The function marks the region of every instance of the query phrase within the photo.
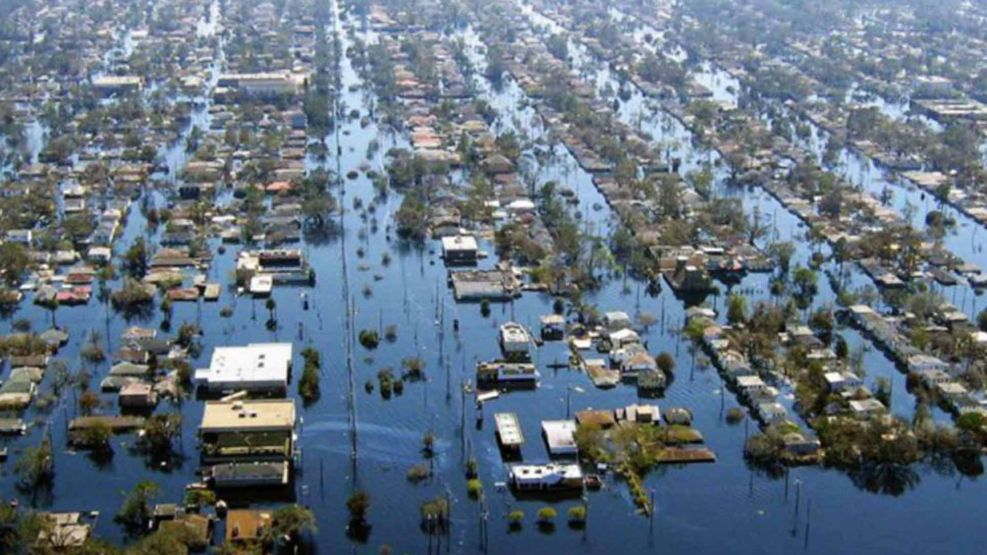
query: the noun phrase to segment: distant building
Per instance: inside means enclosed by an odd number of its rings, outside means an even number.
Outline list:
[[[104,76],[93,79],[92,84],[94,89],[103,96],[111,96],[115,94],[123,94],[141,91],[144,84],[143,79],[139,76]]]
[[[856,417],[861,418],[868,418],[882,414],[886,411],[885,406],[879,401],[873,398],[867,398],[869,399],[857,400],[851,400],[849,403],[850,412]]]
[[[220,75],[216,86],[234,88],[240,93],[248,96],[267,97],[286,95],[293,95],[299,92],[304,82],[303,78],[286,71],[284,72],[250,73],[233,73]]]
[[[33,241],[33,233],[31,230],[23,229],[13,229],[6,232],[6,240],[12,243],[18,243],[24,245],[30,245]]]

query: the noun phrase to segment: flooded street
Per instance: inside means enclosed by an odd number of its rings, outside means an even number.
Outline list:
[[[225,510],[268,510],[294,503],[311,511],[316,525],[301,553],[583,553],[717,551],[735,553],[978,552],[987,536],[973,520],[987,492],[978,448],[964,467],[933,448],[905,464],[866,461],[859,444],[848,450],[861,464],[827,462],[829,419],[868,422],[853,403],[880,398],[882,411],[913,440],[918,429],[950,429],[968,413],[933,395],[897,350],[928,356],[952,327],[914,314],[948,302],[972,331],[987,302],[960,262],[987,269],[983,224],[837,137],[801,107],[752,90],[750,72],[724,57],[701,59],[678,19],[643,19],[633,3],[619,2],[591,15],[588,3],[512,0],[487,9],[475,2],[405,3],[255,3],[191,2],[165,45],[181,63],[158,67],[147,61],[160,12],[109,20],[80,75],[121,88],[135,59],[151,67],[135,91],[94,96],[57,119],[41,109],[44,95],[25,95],[15,107],[21,134],[0,148],[3,182],[51,186],[53,214],[23,230],[4,225],[5,244],[25,235],[33,255],[3,289],[21,294],[2,313],[3,383],[14,378],[17,339],[56,329],[69,335],[44,363],[23,407],[3,409],[4,420],[25,424],[24,434],[5,434],[0,500],[25,510],[85,512],[94,536],[123,547],[137,538],[115,519],[130,491],[145,479],[158,485],[154,503],[180,503],[190,490],[216,490],[225,505],[207,504],[214,547],[232,536]],[[291,368],[285,392],[253,396],[292,400],[284,488],[215,488],[200,428],[209,405],[258,402],[241,393],[220,402],[204,393],[203,379],[218,347],[289,343]],[[126,336],[140,329],[162,340],[147,383],[162,384],[172,358],[186,360],[195,381],[138,416],[181,415],[173,456],[159,460],[143,451],[144,430],[110,434],[106,450],[80,448],[74,419],[127,415],[119,393],[104,385],[133,354]],[[557,462],[545,423],[572,421],[573,463],[603,484],[558,495],[516,491],[514,465]],[[879,223],[911,229],[927,249],[900,289],[881,289],[872,266]],[[662,455],[712,452],[714,462],[655,460],[638,470],[634,457],[655,447],[636,438],[626,448],[616,436],[639,425],[626,415],[647,404],[661,407]],[[785,429],[814,451],[796,464],[758,465],[751,455],[750,440],[775,431],[767,409],[783,412]],[[650,392],[618,362],[619,332],[632,332],[649,365],[668,359],[659,392]],[[970,385],[965,408],[987,404],[972,375],[983,355],[949,339],[946,382]],[[263,291],[242,260],[257,251],[304,260],[306,278],[275,276]],[[843,99],[900,123],[912,119],[909,97],[888,101],[855,82]],[[479,366],[509,362],[533,367],[537,386],[482,385]],[[17,463],[42,443],[52,446],[53,475],[46,487],[26,487]],[[799,191],[793,176],[806,167],[833,175],[842,203],[829,223],[821,206],[832,190]],[[461,298],[461,275],[510,276],[518,288],[509,295]],[[159,271],[177,273],[177,285],[153,281],[151,301],[125,311],[113,295]],[[622,419],[597,447],[609,459],[588,460],[582,420],[596,413]],[[679,90],[639,74],[651,58],[682,72]],[[861,322],[869,309],[903,331],[883,346]],[[522,362],[510,359],[502,326],[513,321],[529,332]],[[806,129],[736,149],[737,138],[795,122]],[[300,393],[308,348],[321,357],[314,399]],[[264,90],[283,79],[297,88],[292,95],[247,99],[245,82]],[[475,241],[475,265],[456,266],[448,247],[465,237]],[[512,414],[526,439],[510,454],[498,422]],[[89,381],[56,389],[51,376],[54,359]],[[92,265],[84,303],[65,296],[80,267]],[[726,349],[761,383],[753,394],[731,373]],[[422,503],[448,502],[447,527],[436,533]],[[47,233],[83,214],[85,239]],[[618,377],[601,387],[588,370],[597,359]],[[565,340],[542,338],[549,314],[561,319]],[[364,521],[347,505],[357,491],[371,496]],[[148,248],[141,278],[130,279],[137,244]],[[939,218],[956,221],[934,240],[926,224]],[[859,380],[860,391],[827,389],[834,380]],[[123,215],[105,241],[97,235],[115,211]],[[699,440],[672,444],[669,432],[697,432]],[[545,506],[557,510],[557,522],[536,521]],[[958,258],[947,268],[932,261],[944,251]],[[671,18],[679,3],[659,3],[660,16]],[[244,43],[274,44],[258,57]],[[183,332],[195,348],[174,353]],[[848,237],[869,254],[846,254]],[[52,147],[73,132],[64,157]],[[60,250],[75,253],[67,265],[54,261]],[[621,36],[610,55],[604,32]],[[682,273],[702,275],[695,290]],[[281,59],[281,73],[261,70]],[[39,302],[49,286],[56,301]],[[907,243],[887,247],[897,257]]]

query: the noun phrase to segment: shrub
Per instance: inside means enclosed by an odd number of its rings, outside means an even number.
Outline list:
[[[381,396],[385,399],[390,398],[393,390],[394,383],[393,372],[388,368],[383,368],[378,373],[378,380]]]
[[[428,533],[442,533],[446,531],[449,512],[448,502],[445,497],[440,496],[422,503],[420,511],[422,526]]]
[[[568,519],[570,523],[575,523],[580,524],[584,523],[586,519],[587,513],[586,507],[583,505],[579,505],[568,508],[568,514]]]
[[[557,511],[552,507],[547,506],[540,509],[537,514],[538,520],[540,524],[552,524],[557,516]]]
[[[186,490],[184,501],[186,505],[207,506],[211,506],[215,504],[217,500],[216,495],[214,491],[203,489]]]
[[[425,465],[420,463],[414,465],[409,468],[406,475],[408,480],[415,483],[419,482],[429,477],[430,473],[429,468]]]
[[[316,401],[320,395],[320,375],[321,365],[319,352],[308,346],[302,353],[304,361],[304,365],[303,372],[298,384],[299,394],[306,403],[310,403]]]
[[[402,360],[402,365],[404,369],[404,378],[412,380],[418,380],[422,378],[425,364],[424,360],[419,357],[410,357]]]
[[[368,329],[364,329],[359,334],[359,341],[362,346],[367,349],[370,350],[376,349],[380,342],[380,338],[378,333],[376,330]]]
[[[744,418],[744,412],[741,408],[737,407],[733,407],[727,411],[726,416],[726,422],[731,425],[740,423]]]
[[[370,497],[366,492],[360,491],[355,491],[348,499],[346,503],[347,508],[350,514],[351,520],[361,522],[365,520],[366,514],[370,506]]]
[[[483,489],[482,482],[478,479],[474,478],[467,481],[467,490],[468,494],[471,499],[479,499],[483,493]]]

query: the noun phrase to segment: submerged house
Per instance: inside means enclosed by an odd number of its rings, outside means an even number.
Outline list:
[[[296,284],[303,283],[311,283],[314,275],[310,270],[308,263],[300,249],[270,249],[254,251],[243,251],[239,253],[236,265],[238,280],[242,282],[247,282],[256,277],[268,277],[272,283]]]
[[[295,433],[296,413],[294,399],[275,400],[231,400],[206,402],[199,430],[202,462],[218,472],[220,486],[286,485],[289,480],[295,451]],[[258,471],[257,463],[263,463],[264,471]]]
[[[509,473],[509,484],[518,491],[542,491],[580,489],[583,487],[583,473],[578,464],[565,464],[550,463],[541,465],[531,464],[518,464],[511,466]]]

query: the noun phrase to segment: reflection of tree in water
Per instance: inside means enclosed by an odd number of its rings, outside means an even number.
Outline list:
[[[307,244],[314,247],[323,246],[329,244],[339,238],[340,232],[338,223],[331,220],[320,226],[308,225],[303,228],[303,236]]]
[[[152,301],[147,303],[142,303],[130,304],[123,306],[118,309],[119,313],[123,316],[126,322],[130,323],[134,321],[143,322],[148,322],[152,317],[154,313],[154,306]]]
[[[19,303],[12,303],[4,302],[0,298],[0,320],[8,320],[18,311],[19,307]],[[0,296],[4,293],[0,292]]]
[[[889,463],[874,463],[872,464],[864,464],[857,468],[849,471],[848,474],[855,486],[868,492],[894,496],[899,496],[908,491],[915,488],[920,482],[920,476],[908,465]]]
[[[87,452],[87,457],[98,470],[104,471],[111,470],[114,457],[114,450],[111,448],[107,448],[103,449],[92,449]]]
[[[962,450],[956,452],[952,458],[952,462],[957,470],[964,476],[972,478],[980,476],[984,473],[984,467],[980,452],[976,450]]]
[[[784,464],[777,460],[773,461],[755,461],[748,457],[744,457],[744,461],[747,468],[757,475],[766,477],[772,480],[778,480],[784,478],[788,469]]]

